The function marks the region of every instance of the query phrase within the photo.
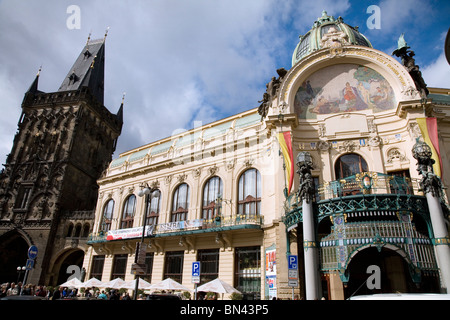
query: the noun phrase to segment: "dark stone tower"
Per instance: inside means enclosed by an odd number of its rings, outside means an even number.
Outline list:
[[[39,251],[34,268],[29,272],[28,283],[57,285],[66,270],[59,270],[70,264],[81,264],[86,249],[81,240],[92,230],[98,187],[96,182],[111,161],[122,126],[123,103],[117,114],[113,114],[103,105],[104,83],[105,39],[89,41],[87,43],[57,92],[45,93],[38,90],[39,73],[25,95],[22,104],[22,110],[12,148],[0,176],[0,262],[0,283],[17,280],[17,266],[25,265],[27,257],[27,248],[31,245],[36,245]]]

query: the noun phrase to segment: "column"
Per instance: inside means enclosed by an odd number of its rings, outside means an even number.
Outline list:
[[[433,242],[438,266],[440,270],[441,282],[443,289],[450,293],[450,242],[441,205],[440,197],[442,193],[442,184],[440,178],[434,174],[432,165],[436,162],[431,158],[432,154],[431,148],[424,142],[417,141],[412,150],[413,156],[418,162],[418,171],[422,178],[420,184],[425,194],[427,200],[434,236]]]
[[[305,278],[306,300],[319,300],[319,283],[318,256],[315,231],[315,225],[313,207],[313,199],[315,191],[311,173],[312,167],[312,160],[311,155],[307,152],[300,152],[297,156],[297,161],[298,171],[300,178],[299,196],[302,203],[303,229],[304,256],[305,270]]]

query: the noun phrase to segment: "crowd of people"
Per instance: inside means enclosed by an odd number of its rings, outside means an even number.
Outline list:
[[[132,300],[128,292],[122,293],[115,289],[107,290],[94,290],[91,288],[87,288],[82,292],[75,288],[61,287],[54,288],[38,285],[29,284],[23,285],[21,281],[17,283],[11,282],[1,284],[0,295],[0,299],[5,297],[17,295],[30,296],[37,296],[49,300],[72,299],[82,298],[89,299],[116,300]]]

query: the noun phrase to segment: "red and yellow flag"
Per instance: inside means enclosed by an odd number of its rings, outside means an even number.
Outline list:
[[[438,139],[437,122],[435,117],[430,117],[428,118],[417,118],[416,120],[418,124],[422,134],[425,143],[429,145],[432,151],[432,157],[435,161],[433,168],[435,174],[440,177],[442,176],[442,164],[439,146]]]
[[[278,133],[277,137],[281,148],[286,168],[286,181],[288,182],[288,186],[287,193],[289,194],[291,190],[293,184],[294,174],[294,165],[293,152],[291,138],[291,132],[281,132],[283,133]]]

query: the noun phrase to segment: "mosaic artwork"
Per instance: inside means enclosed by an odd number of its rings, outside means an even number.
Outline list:
[[[302,86],[297,91],[294,103],[295,111],[301,119],[316,119],[318,114],[328,114],[344,112],[371,110],[375,113],[385,111],[396,107],[396,102],[394,93],[392,88],[385,78],[373,69],[363,66],[351,64],[339,64],[322,69],[316,72],[303,82]]]

